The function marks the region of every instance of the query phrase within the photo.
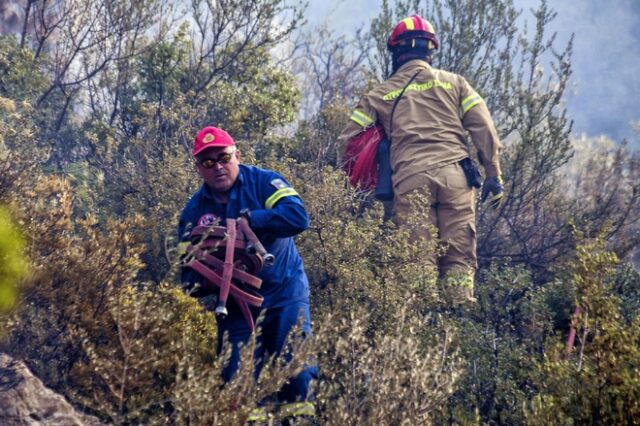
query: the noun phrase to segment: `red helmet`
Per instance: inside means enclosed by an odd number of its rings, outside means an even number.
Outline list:
[[[413,16],[401,20],[395,27],[388,40],[387,46],[389,50],[393,50],[395,47],[404,45],[406,40],[417,39],[425,39],[431,41],[436,51],[439,47],[439,43],[436,37],[433,25],[419,15],[411,15]]]

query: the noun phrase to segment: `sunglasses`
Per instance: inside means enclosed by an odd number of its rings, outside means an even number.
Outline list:
[[[207,158],[197,161],[197,164],[206,169],[212,168],[218,163],[223,164],[227,164],[231,162],[234,156],[235,150],[230,152],[226,152],[222,154],[216,159]]]

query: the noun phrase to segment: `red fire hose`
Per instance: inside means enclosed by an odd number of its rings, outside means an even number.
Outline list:
[[[261,288],[262,281],[256,276],[261,270],[264,264],[268,266],[274,262],[274,257],[266,251],[246,221],[242,220],[226,219],[227,226],[199,226],[194,228],[190,236],[190,243],[186,251],[187,255],[182,259],[182,266],[192,269],[200,274],[205,279],[201,286],[206,290],[219,290],[218,304],[215,310],[216,314],[223,317],[228,314],[226,305],[229,295],[237,303],[252,332],[256,330],[250,306],[259,307],[263,304],[263,298],[257,291]]]

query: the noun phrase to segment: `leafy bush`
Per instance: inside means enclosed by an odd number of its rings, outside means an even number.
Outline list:
[[[28,271],[28,264],[24,257],[24,240],[12,220],[7,210],[0,206],[0,312],[7,311],[13,307],[17,298],[17,283],[27,275]]]
[[[619,261],[614,253],[607,251],[602,237],[579,245],[576,258],[569,264],[576,293],[576,301],[579,311],[573,318],[572,325],[576,332],[576,347],[562,345],[558,340],[549,345],[544,359],[538,364],[545,380],[539,383],[540,390],[528,412],[529,422],[533,424],[634,424],[640,422],[640,413],[637,402],[640,395],[640,378],[637,373],[637,364],[640,357],[640,316],[627,319],[621,315],[621,299],[614,290],[616,270]],[[635,287],[639,283],[636,276]]]
[[[299,9],[279,0],[191,3],[187,22],[171,27],[173,15],[153,0],[134,5],[119,1],[98,10],[94,3],[72,15],[74,2],[60,2],[58,9],[34,8],[24,34],[0,38],[0,290],[21,282],[17,306],[5,316],[1,349],[25,360],[40,378],[79,407],[113,424],[242,424],[260,401],[270,402],[276,389],[307,364],[318,363],[321,378],[314,386],[318,415],[299,424],[638,424],[640,316],[640,276],[626,262],[638,241],[638,156],[626,148],[569,138],[571,127],[561,102],[570,73],[571,43],[559,50],[544,30],[554,14],[543,1],[533,15],[537,27],[532,35],[516,27],[518,14],[511,1],[432,1],[425,8],[417,1],[385,2],[368,35],[360,32],[348,44],[324,31],[288,52],[292,33],[302,21]],[[390,208],[351,188],[336,166],[340,148],[336,140],[356,100],[373,80],[385,77],[389,64],[384,45],[392,25],[414,8],[436,23],[443,46],[435,65],[464,74],[484,96],[506,141],[503,162],[508,191],[501,210],[478,209],[480,269],[476,278],[478,305],[456,310],[443,303],[433,271],[422,261],[425,254],[440,251],[438,243],[412,238],[411,227],[423,226],[428,200],[416,197],[412,224],[399,228],[388,220]],[[174,237],[177,213],[200,182],[188,154],[193,133],[204,124],[221,125],[237,138],[245,161],[280,171],[301,194],[311,218],[311,228],[296,239],[310,279],[315,336],[302,341],[295,332],[291,343],[296,355],[290,363],[272,359],[257,382],[252,377],[251,343],[246,346],[238,379],[222,387],[219,371],[229,354],[215,355],[216,327],[207,302],[190,299],[175,286],[178,266]],[[304,52],[298,86],[288,68],[293,62],[275,60],[273,47],[296,56],[297,48]],[[74,48],[62,34],[91,34]],[[578,339],[568,352],[566,342],[572,326]],[[539,66],[551,54],[551,75]],[[304,115],[296,121],[297,107],[306,98]],[[6,259],[28,259],[28,276],[23,262]],[[274,412],[268,422],[281,421]],[[58,16],[59,26],[47,25]]]

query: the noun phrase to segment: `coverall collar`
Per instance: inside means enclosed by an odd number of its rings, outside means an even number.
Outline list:
[[[420,59],[413,59],[408,61],[401,66],[400,66],[396,72],[397,73],[403,70],[417,67],[421,67],[429,69],[431,69],[431,67],[427,61]]]

